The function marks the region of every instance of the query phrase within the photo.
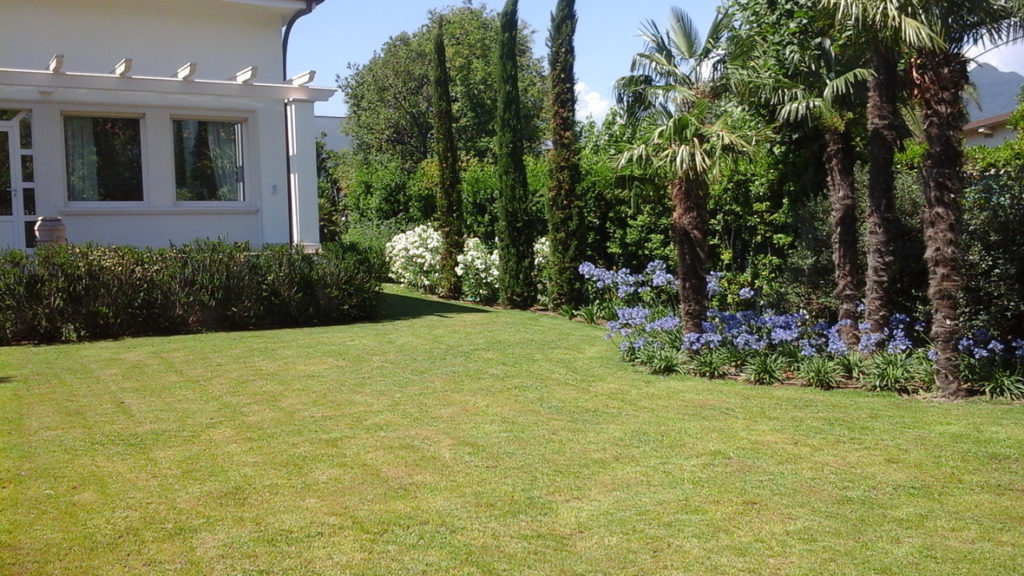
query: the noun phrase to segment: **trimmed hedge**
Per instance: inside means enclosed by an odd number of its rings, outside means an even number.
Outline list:
[[[306,254],[294,247],[272,246],[255,252],[247,245],[203,240],[182,246],[160,250],[88,245],[41,246],[33,256],[19,251],[0,252],[0,344],[60,342],[207,331],[337,324],[375,317],[379,311],[381,284],[387,269],[382,259],[351,243],[327,244],[321,254]]]

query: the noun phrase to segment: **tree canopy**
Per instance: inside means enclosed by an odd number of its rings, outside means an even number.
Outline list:
[[[467,157],[493,161],[497,102],[497,91],[492,88],[497,71],[493,45],[498,35],[498,16],[484,7],[458,6],[430,12],[426,23],[414,32],[404,32],[393,37],[365,64],[349,64],[350,74],[338,81],[348,105],[349,117],[345,130],[353,137],[356,153],[362,160],[385,157],[396,161],[408,171],[412,171],[432,153],[431,93],[430,62],[433,51],[432,32],[440,18],[444,19],[444,39],[451,82],[452,109],[457,148]],[[533,31],[520,22],[518,55],[525,144],[531,148],[539,148],[542,139],[546,93],[546,80],[542,60],[533,56]]]

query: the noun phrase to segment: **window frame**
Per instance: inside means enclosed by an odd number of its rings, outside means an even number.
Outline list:
[[[237,116],[185,113],[170,113],[168,129],[171,142],[171,156],[170,160],[171,172],[171,192],[174,205],[200,207],[207,207],[214,210],[217,206],[241,206],[251,204],[249,197],[250,171],[251,162],[249,141],[250,137],[249,118],[244,116]],[[197,200],[179,199],[178,194],[175,122],[186,121],[233,124],[237,125],[236,148],[236,159],[241,164],[237,167],[239,178],[239,198],[232,200]]]
[[[81,208],[138,207],[149,205],[151,200],[148,161],[147,132],[147,115],[142,112],[133,112],[90,110],[60,110],[60,125],[61,139],[60,153],[62,165],[63,201],[65,206]],[[139,200],[78,200],[72,199],[68,176],[68,164],[69,160],[67,144],[68,135],[66,122],[67,118],[99,118],[137,120],[139,125],[139,155],[141,191]]]

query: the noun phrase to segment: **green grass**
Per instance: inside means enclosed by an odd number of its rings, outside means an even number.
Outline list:
[[[1024,409],[1018,405],[978,401],[949,404],[854,391],[832,391],[650,376],[618,361],[614,345],[602,339],[603,330],[557,317],[438,303],[400,293],[388,295],[388,322],[339,327],[141,339],[65,346],[0,349],[0,573],[5,574],[891,574],[1020,574],[1024,561]]]

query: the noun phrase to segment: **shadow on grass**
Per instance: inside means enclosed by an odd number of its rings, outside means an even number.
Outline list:
[[[4,376],[0,376],[0,384],[5,384],[14,382],[14,379],[10,377]]]
[[[417,297],[391,293],[382,293],[383,308],[380,321],[393,321],[410,319],[428,316],[449,317],[456,314],[467,314],[486,313],[490,311],[476,307],[452,302],[441,301],[423,297]]]

